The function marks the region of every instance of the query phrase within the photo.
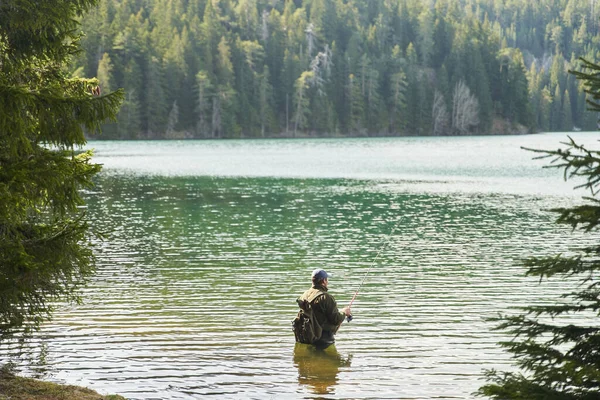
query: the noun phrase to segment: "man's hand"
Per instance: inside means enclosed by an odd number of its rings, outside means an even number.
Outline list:
[[[350,308],[349,307],[345,307],[342,309],[342,313],[344,313],[347,317],[352,315],[351,312]]]

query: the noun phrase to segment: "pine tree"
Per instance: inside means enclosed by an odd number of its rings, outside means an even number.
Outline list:
[[[499,119],[539,129],[547,111],[540,107],[542,89],[547,86],[551,93],[569,91],[574,124],[582,126],[584,104],[579,101],[573,79],[567,79],[565,56],[577,51],[591,59],[596,57],[594,43],[600,42],[598,30],[598,0],[559,0],[536,2],[488,0],[371,0],[365,3],[354,0],[105,0],[82,19],[84,35],[82,42],[85,52],[75,59],[71,71],[78,76],[97,74],[106,53],[112,64],[111,86],[125,87],[134,104],[137,97],[143,131],[157,122],[148,119],[148,105],[162,104],[161,129],[154,132],[155,137],[163,137],[169,111],[176,99],[179,111],[179,130],[196,132],[196,75],[202,69],[217,91],[236,95],[214,100],[223,114],[223,123],[242,135],[259,135],[263,128],[257,103],[259,96],[259,79],[265,65],[269,68],[273,96],[272,107],[276,119],[273,131],[285,131],[293,117],[294,84],[322,49],[329,45],[334,61],[330,78],[315,92],[324,98],[310,98],[311,131],[322,131],[332,117],[343,135],[349,121],[348,77],[351,73],[360,85],[364,110],[360,122],[363,133],[399,131],[389,102],[392,97],[391,76],[401,70],[406,74],[409,90],[403,130],[416,134],[429,133],[435,92],[441,91],[450,112],[453,87],[462,79],[479,101],[479,124],[470,133],[488,133],[493,121]],[[132,59],[140,66],[140,82],[131,95],[126,70]],[[148,64],[154,57],[159,63],[163,99],[151,99],[147,95],[160,92],[150,75],[157,73]],[[532,61],[537,65],[535,91],[527,92],[527,75],[523,67]],[[228,48],[232,72],[223,76],[223,43]],[[252,58],[253,66],[248,67],[245,47],[251,44],[263,58]],[[119,116],[118,137],[131,136],[122,125],[123,115]],[[376,92],[367,93],[367,83],[378,83]],[[556,124],[557,114],[553,112],[552,130],[562,129]],[[335,110],[333,117],[326,111],[331,104]],[[129,99],[123,110],[129,109]]]
[[[147,80],[145,96],[146,100],[145,119],[147,123],[147,132],[149,137],[160,137],[164,132],[166,128],[167,118],[169,108],[166,102],[166,98],[164,88],[164,74],[161,63],[153,56],[149,61],[147,67]]]
[[[141,109],[139,99],[134,89],[126,93],[126,96],[118,116],[118,139],[133,139],[138,138],[141,131]]]
[[[552,100],[552,96],[548,88],[544,87],[541,92],[540,96],[539,111],[539,120],[538,118],[539,129],[544,132],[550,131],[551,121]]]
[[[579,245],[574,242],[571,255],[564,254],[532,257],[523,261],[528,275],[538,277],[543,281],[561,280],[564,284],[573,283],[572,289],[561,296],[562,300],[558,303],[524,307],[525,314],[499,317],[501,324],[495,329],[509,332],[515,339],[500,344],[512,355],[521,371],[509,372],[487,371],[487,378],[489,383],[479,389],[479,394],[496,399],[537,399],[578,400],[597,399],[600,395],[600,328],[598,321],[600,306],[600,288],[597,277],[600,267],[600,248],[599,244]],[[600,202],[597,197],[600,189],[600,152],[586,149],[569,138],[565,148],[551,151],[535,150],[541,157],[550,158],[552,166],[563,170],[565,178],[575,178],[584,181],[576,188],[583,188],[590,191],[592,197],[584,197],[585,204],[551,210],[559,215],[556,223],[568,225],[589,235],[596,235],[600,222]],[[600,110],[600,85],[596,75],[600,70],[600,66],[584,62],[585,66],[592,72],[575,72],[576,76],[585,83],[586,91],[590,96],[590,107],[596,112]]]
[[[184,52],[184,47],[180,36],[175,29],[170,36],[171,40],[170,44],[165,51],[163,59],[164,83],[164,89],[165,103],[169,105],[171,110],[174,102],[178,102],[178,115],[180,104],[187,104],[182,97],[183,93],[187,92],[186,83],[186,77],[188,69],[186,64]]]
[[[98,66],[97,75],[98,80],[102,91],[106,92],[110,92],[112,88],[111,89],[113,79],[112,75],[113,67],[112,62],[110,56],[106,53],[104,53],[100,62]]]
[[[429,8],[426,6],[419,16],[418,21],[418,46],[421,62],[423,66],[428,66],[431,64],[431,60],[434,50],[433,34],[432,30],[433,22],[433,16]]]
[[[527,74],[529,97],[529,103],[531,106],[531,111],[533,118],[531,127],[534,129],[539,129],[540,126],[539,117],[540,114],[541,86],[540,74],[538,74],[536,62],[534,61],[531,66]]]
[[[379,132],[382,121],[381,114],[384,109],[381,105],[381,101],[379,83],[379,72],[374,68],[368,68],[365,84],[365,91],[364,95],[366,106],[366,121],[369,127],[369,131],[375,133]]]
[[[241,32],[241,39],[246,40],[253,40],[256,38],[258,31],[259,20],[256,0],[240,0],[235,10],[237,19]]]
[[[556,85],[554,93],[552,100],[550,119],[550,126],[551,130],[556,131],[560,130],[562,127],[563,119],[562,110],[563,110],[562,106],[562,102],[561,89],[560,85]]]
[[[172,105],[171,109],[169,113],[165,135],[166,138],[176,138],[176,128],[179,121],[179,108],[176,99]]]
[[[107,53],[104,53],[98,65],[97,76],[99,83],[99,87],[102,92],[109,92],[112,90],[113,80],[113,66],[112,61],[110,57]],[[102,126],[103,137],[107,139],[114,139],[118,137],[118,128],[116,123],[112,122],[111,123],[107,123]]]
[[[272,107],[273,89],[270,83],[270,75],[268,67],[264,65],[263,72],[260,77],[259,86],[259,114],[260,120],[261,136],[264,137],[267,130],[272,133],[274,118]]]
[[[359,80],[352,74],[349,75],[348,80],[347,94],[349,111],[349,119],[348,128],[350,134],[363,134],[364,108],[364,101]]]
[[[212,103],[211,99],[212,93],[212,84],[208,78],[208,74],[204,71],[199,71],[196,77],[197,92],[196,113],[197,118],[196,121],[196,133],[197,137],[205,138],[209,136],[210,128],[210,123],[211,107]]]
[[[573,125],[572,112],[569,92],[567,89],[563,95],[563,107],[561,113],[563,118],[561,130],[564,131],[573,131]]]
[[[422,71],[417,64],[417,55],[412,43],[410,43],[406,49],[407,69],[407,96],[406,100],[407,108],[404,120],[404,126],[407,133],[412,135],[419,134],[421,124],[420,117],[421,113],[420,106],[422,100],[421,97],[422,94],[421,85],[423,85],[422,76],[423,76]]]
[[[240,132],[240,128],[236,121],[235,110],[235,105],[236,93],[233,87],[234,73],[233,64],[231,60],[231,49],[224,35],[220,40],[217,48],[215,73],[219,83],[216,87],[216,92],[212,99],[213,103],[212,110],[213,114],[211,124],[213,132],[213,137],[217,138],[238,136]]]
[[[294,102],[295,107],[294,124],[294,135],[295,137],[298,129],[305,129],[308,125],[308,119],[310,108],[310,100],[308,91],[310,87],[310,82],[314,75],[312,71],[305,71],[297,80],[295,85]]]
[[[407,83],[406,74],[400,70],[391,76],[391,94],[389,102],[390,106],[390,110],[389,114],[390,120],[389,125],[390,133],[398,133],[402,131],[403,114],[406,108],[406,99]]]
[[[142,111],[141,107],[142,81],[142,74],[141,69],[137,61],[132,58],[125,68],[123,75],[123,85],[126,92],[125,99],[118,116],[118,138],[123,139],[138,138],[142,130]]]
[[[99,94],[98,79],[68,78],[66,65],[79,48],[76,17],[99,3],[94,0],[58,0],[39,2],[28,0],[15,0],[0,3],[0,128],[0,336],[6,338],[20,332],[29,332],[51,317],[52,304],[60,300],[74,301],[79,299],[77,289],[93,271],[93,257],[90,246],[91,232],[84,213],[78,207],[83,204],[79,189],[92,187],[92,178],[100,171],[100,166],[91,162],[91,152],[75,153],[75,147],[86,144],[85,132],[92,134],[99,131],[101,123],[107,119],[115,120],[123,91]]]

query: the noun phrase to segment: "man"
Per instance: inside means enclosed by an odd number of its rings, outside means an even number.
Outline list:
[[[319,340],[314,344],[319,347],[327,347],[334,342],[334,336],[342,322],[347,316],[351,316],[350,309],[346,307],[340,311],[333,296],[328,293],[328,278],[332,276],[322,269],[315,269],[312,273],[312,287],[303,293],[298,300],[303,301],[305,300],[312,304],[312,308],[314,317],[322,329],[322,334]]]

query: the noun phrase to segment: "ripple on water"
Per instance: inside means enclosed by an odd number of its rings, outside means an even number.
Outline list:
[[[98,272],[85,290],[83,305],[58,308],[53,321],[46,324],[23,356],[31,371],[46,372],[51,378],[89,386],[103,392],[117,392],[133,399],[190,399],[205,396],[224,398],[334,397],[339,398],[466,398],[479,387],[484,368],[508,368],[510,359],[495,345],[504,336],[490,331],[492,325],[484,318],[520,305],[546,302],[556,297],[570,282],[555,282],[539,286],[535,280],[524,278],[517,261],[528,255],[552,253],[565,248],[565,230],[551,225],[552,216],[538,210],[572,202],[572,198],[502,194],[436,193],[398,190],[403,185],[381,184],[367,181],[228,178],[183,178],[103,176],[94,193],[88,194],[88,213],[94,224],[110,231],[109,240],[97,244]],[[369,277],[354,304],[355,320],[340,329],[336,354],[318,360],[322,370],[312,375],[315,364],[295,351],[290,323],[296,312],[295,297],[307,288],[311,269],[322,266],[336,274],[329,284],[340,305],[346,305],[371,266]],[[4,345],[4,353],[17,353],[16,346]],[[35,360],[43,343],[44,360]]]

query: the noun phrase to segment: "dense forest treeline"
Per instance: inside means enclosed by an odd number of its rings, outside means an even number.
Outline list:
[[[284,136],[438,135],[596,129],[596,115],[586,111],[585,95],[568,69],[578,69],[580,56],[595,62],[600,45],[598,0],[133,0],[103,0],[100,6],[82,18],[84,52],[72,63],[75,76],[98,76],[104,92],[124,87],[127,95],[116,123],[105,125],[103,138],[210,138]]]

